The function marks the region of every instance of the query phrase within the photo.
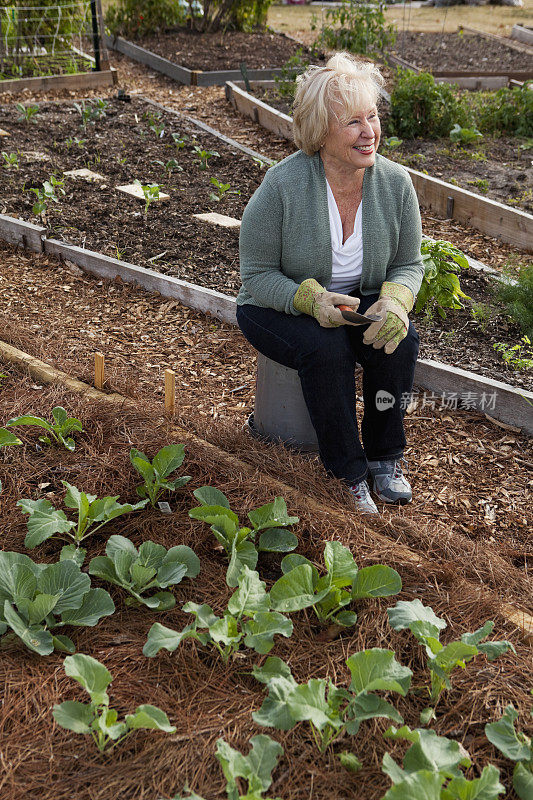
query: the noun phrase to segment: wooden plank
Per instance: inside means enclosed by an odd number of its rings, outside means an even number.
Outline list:
[[[171,369],[165,369],[164,374],[164,403],[165,411],[173,415],[175,411],[176,383],[175,372]]]
[[[46,234],[46,228],[32,224],[16,218],[0,214],[0,237],[5,241],[9,243],[21,246],[33,252],[39,253],[43,251],[43,239]]]
[[[105,35],[104,40],[107,47],[122,53],[132,59],[149,67],[154,70],[163,74],[182,84],[191,85],[191,79],[192,71],[186,68],[173,63],[168,60],[149,51],[120,37],[113,37]]]
[[[533,29],[519,25],[520,24],[515,24],[512,29],[511,38],[523,43],[527,44],[533,47]]]
[[[192,216],[201,221],[227,228],[240,228],[241,224],[240,220],[215,212],[206,212],[208,213],[194,214]]]
[[[292,118],[289,116],[275,109],[241,89],[234,82],[228,82],[227,85],[230,96],[230,101],[235,109],[252,119],[277,135],[287,139],[292,140]]]
[[[243,79],[240,70],[228,70],[226,71],[203,71],[198,73],[197,78],[197,85],[202,86],[223,85],[228,81],[235,81]],[[282,72],[281,68],[269,68],[265,69],[247,69],[249,80],[269,80],[276,76],[281,76]]]
[[[457,398],[457,408],[465,407],[463,403],[468,403],[471,410],[476,410],[481,413],[485,413],[502,422],[521,428],[529,435],[533,435],[533,392],[526,391],[472,372],[449,366],[436,361],[420,359],[416,363],[414,384],[437,394],[436,407],[440,407],[438,401],[452,403],[450,410],[453,410],[453,398]]]
[[[469,77],[473,77],[486,78],[506,76],[513,79],[522,81],[527,80],[533,77],[533,66],[532,69],[523,71],[503,68],[495,71],[465,70],[448,71],[444,70],[432,70],[433,77],[446,77],[450,78]]]
[[[114,68],[108,70],[79,73],[70,75],[48,76],[0,81],[0,94],[4,92],[11,93],[17,93],[27,89],[31,91],[38,91],[62,89],[68,89],[73,90],[98,87],[103,86],[111,86],[117,82],[116,71]]]
[[[130,264],[87,250],[52,239],[45,239],[43,243],[45,253],[71,261],[93,275],[112,280],[119,277],[125,282],[140,286],[148,291],[157,292],[163,296],[177,299],[186,306],[211,315],[235,325],[236,303],[235,299],[216,291],[198,286],[157,272]]]
[[[481,77],[477,76],[467,77],[439,77],[435,76],[435,83],[444,83],[453,84],[463,89],[474,90],[494,90],[508,86],[511,79],[507,75],[496,77]]]
[[[105,358],[103,353],[99,352],[95,352],[95,375],[94,384],[97,389],[102,390],[104,385],[105,377]]]

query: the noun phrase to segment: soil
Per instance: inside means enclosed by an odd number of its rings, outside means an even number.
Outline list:
[[[398,35],[393,52],[418,68],[429,71],[452,71],[493,72],[500,69],[532,72],[532,55],[515,50],[497,41],[467,33],[436,33],[401,31]]]
[[[20,154],[19,169],[3,169],[4,186],[1,212],[35,222],[32,207],[35,198],[29,189],[38,187],[53,174],[60,175],[67,170],[88,167],[104,176],[104,181],[93,182],[65,179],[65,196],[48,206],[45,221],[52,237],[235,296],[240,285],[238,261],[238,229],[226,229],[195,220],[192,214],[214,210],[239,219],[247,201],[261,180],[263,172],[246,154],[232,154],[222,142],[207,134],[200,133],[184,120],[156,109],[135,97],[131,103],[109,102],[105,117],[84,131],[80,129],[80,115],[73,106],[57,103],[42,104],[35,124],[18,123],[13,107],[4,107],[3,124],[17,139]],[[459,318],[456,312],[449,312],[446,324],[427,319],[422,312],[415,318],[423,339],[421,356],[435,358],[455,366],[473,368],[470,355],[457,346],[451,330],[460,321],[462,330],[465,326],[476,349],[476,372],[526,389],[533,388],[533,380],[527,373],[514,371],[505,365],[492,346],[500,341],[512,347],[521,336],[518,326],[507,321],[490,292],[486,279],[478,274],[470,278],[467,292],[475,303],[489,304],[496,309],[490,323],[483,331],[474,323],[468,306]],[[145,218],[142,202],[117,192],[116,186],[130,184],[139,176],[142,182],[161,182],[171,199],[167,202],[153,202]],[[210,201],[209,195],[213,188],[209,178],[214,175],[240,194],[227,195],[221,203]],[[194,135],[201,148],[220,153],[211,158],[208,169],[202,170],[191,143]],[[176,156],[183,170],[166,175],[157,161],[165,162]],[[171,133],[190,137],[178,154],[172,141]],[[68,141],[76,137],[86,139],[78,145]],[[152,130],[150,124],[163,130],[163,137]],[[435,337],[435,325],[441,334]]]
[[[176,29],[154,36],[149,36],[133,40],[137,44],[148,50],[161,56],[172,62],[189,69],[206,71],[239,70],[243,61],[249,69],[265,69],[283,66],[302,46],[283,34],[273,33],[247,33],[235,31],[223,31],[215,33],[200,33],[186,29]]]
[[[484,723],[497,719],[510,701],[519,709],[522,730],[529,710],[530,650],[501,615],[501,600],[527,605],[528,512],[524,471],[510,453],[527,442],[462,413],[442,419],[444,452],[432,434],[439,417],[428,410],[407,420],[418,456],[414,478],[419,488],[416,523],[407,519],[415,506],[373,521],[354,516],[335,482],[324,477],[316,463],[275,447],[267,447],[213,421],[204,431],[220,450],[190,442],[180,474],[191,475],[190,483],[170,497],[171,515],[149,509],[114,521],[87,540],[88,559],[101,554],[111,533],[126,536],[137,546],[148,539],[168,547],[182,543],[192,547],[202,562],[200,576],[175,587],[176,608],[160,614],[126,606],[123,590],[93,579],[112,594],[116,611],[93,628],[67,629],[79,650],[102,661],[113,674],[109,700],[121,717],[143,702],[162,707],[178,730],[173,735],[141,730],[119,745],[113,755],[100,756],[89,738],[73,734],[52,723],[51,707],[66,700],[87,700],[86,694],[64,672],[62,654],[39,657],[16,640],[4,646],[0,663],[0,680],[6,699],[0,711],[0,746],[5,760],[1,784],[3,800],[17,800],[38,795],[44,800],[154,800],[174,796],[187,783],[203,797],[219,800],[225,797],[224,780],[214,754],[218,737],[246,754],[251,736],[268,732],[285,750],[273,775],[272,796],[303,800],[311,794],[318,800],[335,797],[341,800],[379,800],[390,785],[380,766],[386,750],[399,762],[406,748],[383,739],[388,720],[364,722],[356,740],[344,736],[324,754],[318,754],[306,722],[285,733],[255,725],[250,714],[264,701],[264,688],[251,678],[252,667],[264,659],[245,649],[225,667],[205,647],[186,641],[172,655],[164,651],[151,660],[141,654],[150,626],[156,621],[179,631],[190,619],[181,609],[186,600],[209,604],[220,615],[231,593],[224,582],[226,563],[206,525],[188,518],[188,509],[197,504],[191,492],[204,483],[222,489],[240,517],[279,494],[275,478],[299,487],[284,493],[289,512],[298,516],[299,551],[320,567],[325,540],[335,539],[350,547],[359,565],[386,563],[400,571],[403,583],[400,600],[420,599],[448,622],[441,639],[446,643],[494,618],[496,638],[509,638],[518,650],[491,663],[480,657],[452,675],[453,688],[441,697],[432,729],[466,746],[474,764],[467,777],[474,778],[489,761],[500,767],[502,783],[511,786],[513,766],[490,745],[484,735]],[[58,508],[65,497],[60,478],[99,496],[114,495],[132,503],[139,480],[128,461],[132,445],[152,456],[164,444],[180,441],[169,419],[159,412],[148,392],[137,409],[100,405],[54,387],[46,387],[2,364],[1,420],[26,412],[47,416],[54,405],[62,405],[84,424],[74,452],[36,447],[38,430],[20,429],[23,446],[4,449],[1,463],[3,548],[22,552],[27,521],[16,507],[18,498],[45,496]],[[312,617],[304,612],[290,615],[295,629],[289,641],[277,636],[272,654],[288,662],[298,683],[329,676],[340,687],[349,684],[346,656],[369,647],[393,649],[399,661],[413,670],[413,688],[406,698],[392,698],[409,727],[418,727],[428,679],[424,657],[410,633],[390,631],[385,610],[398,598],[359,602],[357,626],[326,639]],[[92,294],[93,307],[102,309],[110,286],[99,287],[94,278],[74,277],[54,261],[30,257],[27,276],[36,275],[35,290],[47,302],[45,284],[75,287],[70,314]],[[160,334],[154,320],[166,302],[127,286],[114,288],[132,311],[138,298],[141,317],[134,335],[145,357]],[[43,327],[30,344],[34,349],[50,335],[51,353],[60,363],[67,357],[67,330],[60,348],[43,319]],[[365,765],[357,778],[342,768],[336,753],[355,750]],[[279,557],[259,562],[258,569],[268,588],[280,573]],[[36,561],[55,562],[60,544],[51,540],[29,554]],[[493,522],[493,502],[508,505],[501,529]],[[398,544],[411,546],[421,561],[409,562],[401,554]],[[177,308],[174,323],[196,319],[188,309]],[[188,413],[177,424],[202,426],[195,413]],[[463,493],[455,484],[444,490],[453,473],[466,485]],[[98,337],[108,321],[103,313],[93,328]],[[428,480],[439,492],[430,501],[426,493]],[[4,253],[8,266],[26,256]],[[450,530],[446,511],[449,503],[456,507]],[[195,341],[208,352],[212,343],[198,336]],[[223,339],[236,332],[220,328],[215,335]],[[482,490],[491,481],[499,498]],[[311,513],[307,494],[320,504]],[[231,458],[247,459],[249,470]],[[208,322],[198,317],[198,334]],[[441,470],[434,470],[434,460],[442,459]],[[60,323],[60,302],[54,315]],[[476,472],[476,493],[470,490]]]

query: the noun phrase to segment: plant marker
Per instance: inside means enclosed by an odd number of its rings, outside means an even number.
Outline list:
[[[175,372],[170,369],[166,369],[164,373],[165,379],[165,410],[174,415],[175,407]]]
[[[99,352],[95,352],[95,387],[101,390],[103,389],[104,381],[104,354]]]

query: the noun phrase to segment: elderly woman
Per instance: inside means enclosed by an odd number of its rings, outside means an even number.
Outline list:
[[[298,80],[294,106],[294,141],[301,149],[272,167],[244,210],[240,236],[241,289],[237,299],[237,322],[248,341],[267,357],[299,372],[304,397],[318,440],[320,457],[327,471],[347,484],[358,508],[365,513],[379,513],[366,482],[371,479],[375,495],[385,503],[411,502],[411,488],[403,473],[405,395],[411,392],[418,349],[418,336],[408,317],[422,281],[421,224],[417,199],[408,173],[400,166],[377,154],[381,131],[377,105],[382,77],[377,68],[341,52],[330,59],[325,67],[310,67]],[[364,414],[359,438],[356,410],[355,369],[357,362],[363,367]],[[379,319],[363,326],[347,320],[338,305]]]

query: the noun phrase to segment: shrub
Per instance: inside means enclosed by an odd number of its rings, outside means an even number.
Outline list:
[[[475,123],[481,132],[488,134],[503,134],[528,137],[533,135],[533,85],[530,81],[521,87],[511,88],[504,87],[495,92],[470,93],[473,95],[469,99]]]
[[[106,24],[113,35],[140,36],[146,34],[155,33],[170,27],[185,24],[186,16],[182,7],[176,0],[118,0],[118,2],[109,6],[105,18]]]
[[[465,100],[457,96],[452,85],[445,83],[437,84],[431,74],[424,72],[416,74],[404,69],[398,69],[396,85],[391,94],[390,133],[402,138],[426,137],[430,138],[447,137],[455,124],[465,127],[470,127]]]
[[[509,317],[518,323],[526,336],[533,341],[533,263],[522,267],[514,284],[509,283],[499,284],[496,290],[496,295],[498,299],[505,307],[505,311]]]
[[[334,8],[328,8],[324,15],[328,23],[324,23],[315,44],[336,50],[346,50],[354,53],[367,54],[380,54],[387,48],[392,46],[396,39],[396,33],[392,25],[385,24],[385,17],[382,4],[376,0],[372,0],[360,5],[353,0],[343,0],[342,6]]]

